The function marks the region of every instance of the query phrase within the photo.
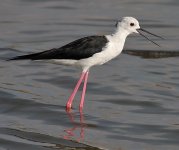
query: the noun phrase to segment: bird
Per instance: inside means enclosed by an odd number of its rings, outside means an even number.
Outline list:
[[[122,52],[127,36],[133,33],[139,34],[151,42],[158,46],[161,46],[142,33],[146,33],[162,39],[164,39],[160,36],[152,33],[140,27],[139,22],[136,18],[132,17],[124,17],[120,20],[117,20],[115,27],[116,27],[115,32],[109,35],[99,35],[87,36],[76,40],[59,48],[52,48],[52,49],[40,52],[29,54],[18,56],[8,59],[11,60],[26,60],[41,61],[45,61],[62,65],[68,65],[77,66],[81,67],[82,71],[79,79],[76,85],[68,99],[66,106],[66,110],[69,111],[72,109],[72,104],[76,94],[83,81],[83,86],[79,108],[80,112],[82,112],[84,106],[84,102],[86,91],[89,73],[90,68],[94,66],[102,65],[115,58]]]

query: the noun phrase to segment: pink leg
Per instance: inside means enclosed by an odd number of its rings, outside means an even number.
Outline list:
[[[87,83],[88,79],[89,72],[88,71],[85,73],[84,80],[84,84],[82,93],[81,97],[80,106],[79,107],[81,113],[84,105],[84,101],[86,90]]]
[[[78,81],[72,93],[67,102],[66,106],[66,110],[70,110],[72,106],[72,103],[76,94],[78,90],[80,85],[81,85],[81,83],[84,78],[86,73],[84,72],[82,72],[82,73],[79,80]]]

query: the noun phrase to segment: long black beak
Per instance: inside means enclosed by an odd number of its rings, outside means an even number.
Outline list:
[[[148,31],[141,28],[139,29],[137,29],[137,30],[141,36],[142,36],[154,44],[160,47],[161,46],[147,37],[142,33],[139,31],[142,31],[149,34],[159,38],[161,39],[165,39],[164,38],[158,35],[152,33]]]

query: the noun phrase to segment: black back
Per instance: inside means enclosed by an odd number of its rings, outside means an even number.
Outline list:
[[[96,53],[101,52],[103,47],[105,47],[108,41],[105,36],[88,36],[90,37],[85,37],[72,42],[60,48],[56,48],[49,50],[41,52],[28,55],[18,56],[11,59],[9,60],[17,60],[28,59],[34,60],[53,59],[70,59],[77,60],[91,57],[93,55]]]

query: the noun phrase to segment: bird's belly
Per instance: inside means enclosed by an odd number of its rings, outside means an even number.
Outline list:
[[[90,67],[96,65],[101,65],[109,61],[114,58],[120,54],[120,51],[110,51],[104,50],[106,51],[103,51],[99,53],[94,54],[92,57],[85,59],[80,60],[79,63],[82,67]]]

